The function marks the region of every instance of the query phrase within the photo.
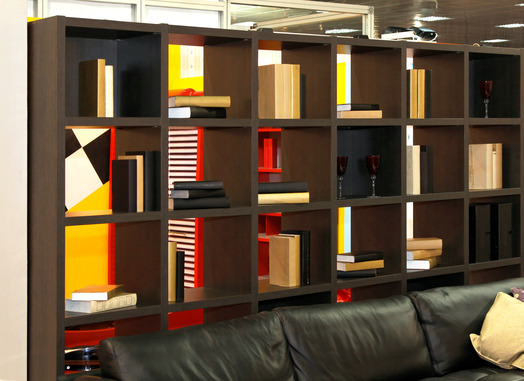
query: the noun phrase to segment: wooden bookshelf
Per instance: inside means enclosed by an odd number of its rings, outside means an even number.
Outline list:
[[[29,277],[29,380],[54,379],[64,372],[64,331],[88,324],[113,323],[116,336],[169,329],[170,314],[202,310],[204,323],[239,317],[280,306],[336,302],[338,290],[351,288],[352,300],[369,299],[445,285],[473,284],[524,275],[522,207],[523,159],[522,111],[524,104],[521,82],[523,64],[521,50],[242,31],[53,17],[29,23]],[[109,210],[65,213],[65,129],[84,128],[113,128],[116,156],[130,150],[161,150],[161,210],[141,213],[113,213]],[[137,307],[86,315],[65,314],[65,227],[112,223],[115,243],[115,281],[138,293]],[[226,209],[168,210],[168,133],[170,129],[203,128],[204,179],[222,179],[233,206]],[[204,90],[206,95],[230,95],[233,103],[225,119],[168,119],[168,46],[172,44],[204,47]],[[259,275],[259,235],[270,227],[311,230],[311,286],[277,288]],[[303,119],[258,119],[258,53],[265,49],[281,50],[283,63],[300,64],[306,82]],[[185,218],[203,219],[203,287],[185,290],[184,303],[168,302],[168,222]],[[511,202],[513,206],[513,258],[480,263],[469,263],[469,204],[480,202]],[[272,136],[277,130],[281,164],[277,171],[283,181],[308,181],[311,202],[307,204],[257,205],[260,137]],[[102,57],[115,68],[115,116],[108,119],[78,116],[78,61]],[[351,207],[351,236],[353,249],[384,251],[385,265],[374,278],[337,279],[336,270],[338,208]],[[503,188],[477,191],[468,190],[468,144],[498,142],[504,143]],[[438,236],[444,238],[444,253],[440,267],[415,273],[406,271],[407,203],[413,203],[415,236]],[[417,195],[406,194],[406,146],[408,126],[413,126],[413,143],[434,146],[434,192]],[[336,119],[337,54],[351,54],[351,91],[353,103],[379,103],[383,112],[383,119]],[[414,68],[432,69],[432,116],[423,120],[408,118],[407,59],[412,59]],[[371,152],[383,155],[377,179],[377,198],[368,198],[371,188],[363,157]],[[489,118],[485,120],[477,82],[488,75],[495,83]],[[343,184],[344,200],[337,200],[336,155],[350,156]]]

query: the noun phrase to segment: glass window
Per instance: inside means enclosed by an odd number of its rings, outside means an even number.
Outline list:
[[[174,8],[166,7],[146,6],[144,21],[150,23],[166,23],[172,25],[178,25],[204,27],[221,28],[221,12],[190,9]]]
[[[135,21],[135,5],[131,4],[110,3],[102,2],[79,0],[49,0],[49,16],[62,15],[70,17],[76,17],[96,19],[107,19],[121,21]]]

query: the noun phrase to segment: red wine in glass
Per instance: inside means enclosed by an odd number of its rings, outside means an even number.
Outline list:
[[[489,99],[491,95],[493,87],[493,81],[491,80],[484,80],[479,82],[479,86],[481,94],[482,97],[484,101],[485,111],[485,118],[488,118],[488,107]]]
[[[371,176],[372,188],[372,195],[368,197],[374,198],[377,197],[375,191],[376,175],[378,172],[380,165],[380,155],[369,155],[367,156],[366,157],[366,163],[368,171],[369,172]]]
[[[343,199],[342,192],[342,182],[343,176],[347,168],[348,158],[348,156],[337,156],[337,199]]]

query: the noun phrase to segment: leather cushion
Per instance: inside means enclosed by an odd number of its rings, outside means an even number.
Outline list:
[[[524,381],[524,371],[517,370],[515,371],[508,371],[500,368],[492,367],[483,367],[479,368],[458,371],[450,373],[444,376],[426,378],[418,381],[494,381]]]
[[[436,374],[441,375],[460,370],[477,368],[486,363],[479,358],[472,345],[469,337],[470,333],[479,333],[486,315],[499,291],[509,293],[511,288],[515,286],[522,287],[524,283],[524,278],[518,278],[478,285],[455,286],[441,287],[419,292],[413,292],[409,294],[413,301],[419,315],[419,319],[426,336],[433,364]]]
[[[213,324],[188,327],[167,332],[161,332],[123,337],[114,337],[100,341],[99,354],[103,376],[125,381],[178,380],[206,381],[217,380],[244,380],[248,381],[265,380],[293,380],[293,368],[280,323],[275,313],[263,313]]]
[[[275,310],[280,316],[293,360],[297,379],[317,381],[328,380],[382,380],[400,380],[417,379],[433,375],[430,358],[427,349],[423,332],[417,321],[416,311],[407,296],[395,296],[390,298],[325,305],[280,308]]]

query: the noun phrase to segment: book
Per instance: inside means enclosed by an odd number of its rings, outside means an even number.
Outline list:
[[[220,107],[227,108],[231,106],[231,96],[197,96],[179,95],[168,97],[168,107],[186,107],[190,106],[209,107]]]
[[[379,260],[384,258],[383,252],[377,251],[355,251],[357,252],[346,253],[337,255],[337,262],[345,262],[354,263],[367,261],[374,260]]]
[[[171,118],[226,118],[227,114],[226,112],[226,108],[222,107],[211,107],[189,106],[184,107],[170,107],[168,110],[168,117]]]
[[[407,260],[406,263],[406,269],[409,270],[427,270],[432,268],[435,267],[441,263],[441,259],[440,255],[435,257],[427,258],[428,259],[414,260]]]
[[[300,236],[300,277],[302,286],[311,285],[310,278],[310,231],[306,230],[284,230],[279,234],[294,234]]]
[[[169,209],[172,210],[195,209],[220,208],[227,208],[231,207],[231,202],[229,197],[225,196],[223,197],[212,197],[189,199],[181,199],[169,198]]]
[[[337,112],[340,111],[347,111],[354,110],[352,111],[359,110],[379,110],[380,108],[378,104],[362,104],[352,103],[348,103],[346,104],[337,104]]]
[[[408,238],[406,246],[407,251],[426,249],[443,249],[443,243],[441,238],[433,237],[421,237],[419,238]]]
[[[433,179],[433,147],[430,145],[420,145],[420,193],[423,194],[430,193],[434,192]]]
[[[419,250],[413,250],[407,251],[406,257],[408,260],[412,260],[425,259],[437,256],[439,256],[443,253],[441,249],[421,249]]]
[[[92,59],[94,60],[81,61],[79,64],[79,84],[78,86],[79,116],[94,117],[106,117],[106,101],[105,96],[106,84],[105,73],[106,75],[105,63],[105,59]]]
[[[144,194],[144,157],[141,155],[119,155],[117,160],[136,160],[136,198],[137,202],[136,211],[139,212],[144,212],[144,205],[145,201]]]
[[[144,184],[143,188],[144,198],[144,211],[149,211],[160,210],[161,196],[160,186],[161,178],[161,152],[157,149],[152,151],[127,151],[125,155],[139,155],[143,156],[143,170]]]
[[[71,300],[107,300],[117,295],[123,291],[123,285],[91,285],[78,289],[72,292]]]
[[[418,118],[418,74],[416,69],[408,70],[408,87],[407,85],[408,91],[408,112],[409,118]]]
[[[431,87],[432,71],[427,69],[417,69],[417,77],[418,75],[417,84],[417,118],[423,119],[424,118],[431,118]]]
[[[185,257],[185,252],[181,250],[177,250],[177,242],[173,241],[169,241],[168,244],[168,302],[184,302],[184,279]]]
[[[337,261],[337,271],[351,271],[360,270],[373,269],[384,268],[384,259],[378,260],[372,260],[360,262],[353,263],[347,262],[341,262]]]
[[[79,300],[65,299],[65,310],[68,312],[72,312],[89,313],[100,312],[114,309],[128,307],[136,305],[137,301],[137,294],[134,293],[123,292],[107,300]]]
[[[421,193],[420,184],[420,146],[418,145],[406,146],[406,193],[414,195]]]
[[[112,208],[113,212],[136,212],[137,210],[137,160],[112,160]]]
[[[210,189],[220,189],[224,188],[224,183],[220,180],[204,180],[200,181],[177,181],[173,182],[173,190],[186,190],[205,189],[209,190]]]
[[[337,270],[337,278],[353,278],[372,277],[376,277],[377,275],[377,269],[365,269],[363,270],[343,271]]]
[[[258,204],[261,205],[271,204],[294,203],[309,203],[309,192],[290,192],[288,193],[270,193],[258,194]]]
[[[504,203],[491,203],[491,210],[490,220],[491,226],[491,245],[492,257],[495,259],[507,259],[513,257],[513,233],[512,212],[513,204],[506,202]]]
[[[300,235],[277,234],[269,237],[269,280],[270,284],[285,287],[291,287],[300,286]]]
[[[337,118],[359,119],[360,118],[382,118],[382,110],[345,110],[343,111],[337,111]]]
[[[113,65],[105,65],[105,117],[114,117],[114,72]]]
[[[490,204],[473,204],[469,206],[469,257],[470,263],[484,262],[492,260],[491,245],[491,221],[490,223],[491,208]]]
[[[300,66],[292,64],[272,64],[270,65],[264,65],[259,67],[259,85],[258,89],[259,101],[259,118],[291,118],[296,119],[300,118],[300,94],[301,90],[300,77]]]
[[[211,197],[221,197],[226,196],[225,189],[201,189],[171,190],[170,195],[171,198],[188,199],[202,198]]]
[[[469,144],[469,189],[498,189],[502,188],[502,143],[489,143],[485,144]]]
[[[281,182],[262,182],[258,184],[258,194],[275,193],[283,193],[304,192],[308,192],[308,186],[307,182],[303,181],[285,181]]]

